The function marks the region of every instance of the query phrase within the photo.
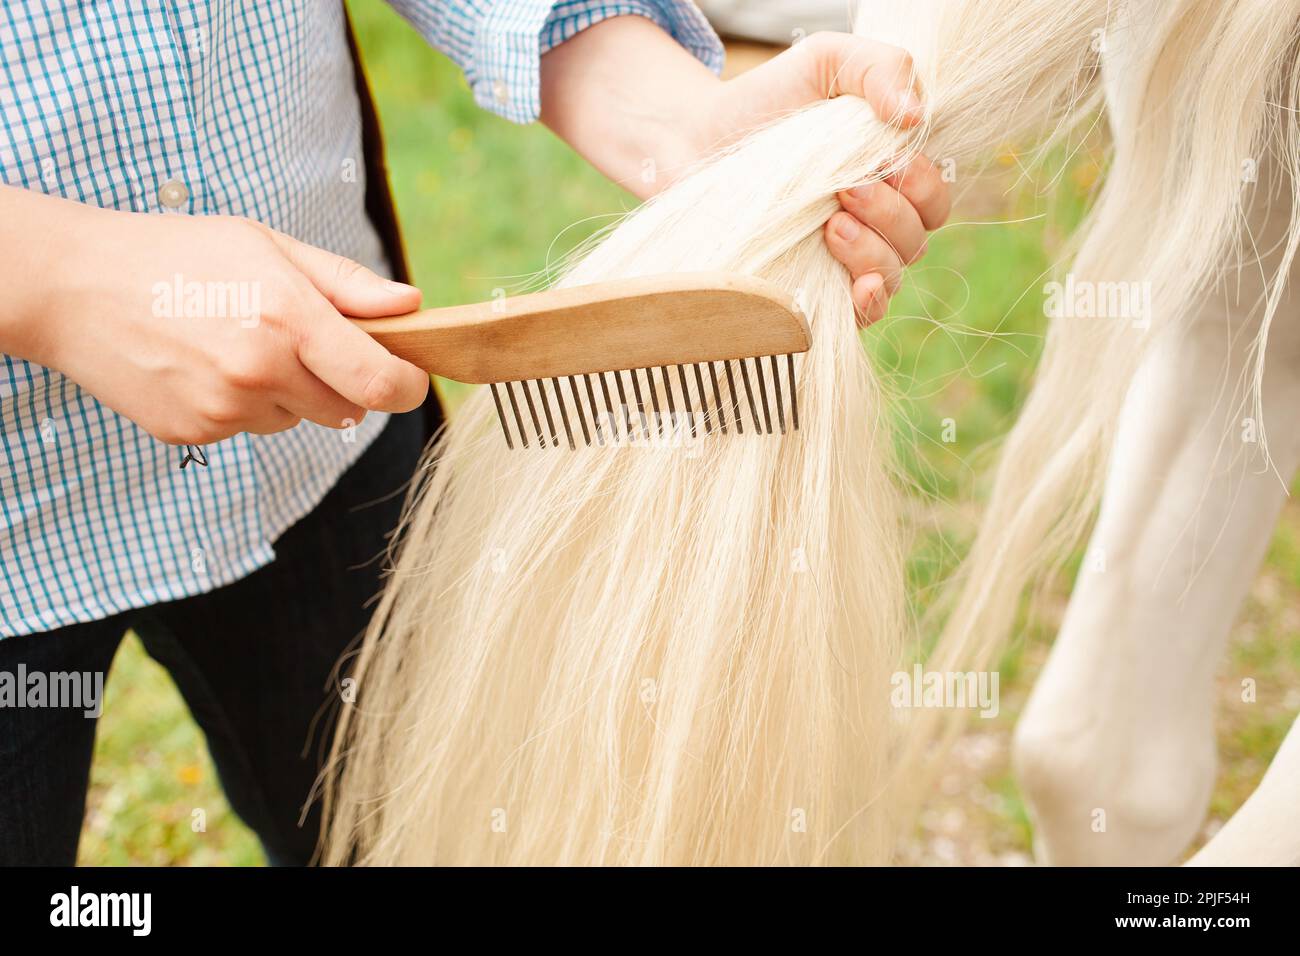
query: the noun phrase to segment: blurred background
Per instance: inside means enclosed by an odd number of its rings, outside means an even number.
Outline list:
[[[956,211],[892,304],[890,317],[862,336],[895,393],[898,445],[921,535],[910,567],[917,611],[924,611],[934,584],[952,570],[973,535],[993,446],[1010,425],[1029,384],[1044,327],[1042,286],[1101,175],[1098,145],[1075,141],[1030,171],[1012,143],[983,171],[955,169]],[[490,298],[495,287],[511,289],[556,266],[564,252],[636,206],[632,197],[600,176],[542,127],[517,127],[476,108],[459,72],[379,0],[349,0],[384,127],[393,186],[415,278],[430,307]],[[205,743],[169,678],[129,637],[113,665],[100,726],[80,856],[81,864],[257,865],[264,862],[258,843],[226,806]],[[1254,788],[1300,706],[1300,503],[1288,505],[1220,670],[1220,773],[1205,834],[1217,829]],[[1067,599],[1076,559],[1026,615],[1000,666],[1002,710],[995,720],[974,719],[940,782],[940,791],[907,852],[907,861],[934,865],[1030,863],[1031,829],[1008,766],[1010,730],[1048,650]],[[722,28],[775,41],[790,38],[790,22],[825,26],[826,0],[785,0],[793,14],[787,19],[766,15],[782,4],[714,0],[711,11]],[[729,72],[747,68],[780,49],[750,42],[729,42]],[[1256,680],[1257,702],[1241,702],[1241,681]],[[203,832],[191,828],[195,808],[207,816]],[[955,423],[956,441],[942,441],[946,419]]]

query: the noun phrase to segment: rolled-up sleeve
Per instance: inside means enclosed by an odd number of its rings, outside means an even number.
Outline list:
[[[390,0],[391,5],[412,23],[432,46],[449,56],[463,72],[477,104],[519,124],[535,121],[540,112],[539,60],[543,54],[593,24],[618,15],[639,15],[654,21],[713,71],[721,71],[724,48],[698,8],[686,0],[450,0]]]

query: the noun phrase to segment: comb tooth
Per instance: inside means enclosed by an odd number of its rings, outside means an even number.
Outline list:
[[[713,394],[715,399],[715,405],[722,433],[728,435],[728,427],[726,411],[722,401],[716,370],[713,361],[708,363],[709,376],[711,381]]]
[[[787,368],[790,391],[790,400],[792,415],[793,430],[799,430],[799,421],[797,403],[797,393],[794,360],[794,355],[792,353],[786,355],[787,361]]]
[[[534,427],[534,434],[537,440],[539,447],[546,447],[546,441],[541,430],[539,420],[530,390],[528,388],[528,381],[523,379],[520,383],[530,414]]]
[[[599,408],[593,388],[590,373],[584,376],[593,426],[593,430],[596,436],[598,445],[605,446],[604,435],[600,425],[599,414]]]
[[[613,374],[619,399],[619,407],[624,428],[626,432],[626,436],[629,442],[632,438],[631,434],[632,426],[630,412],[625,392],[621,371],[615,370]]]
[[[674,433],[677,423],[677,417],[671,381],[667,365],[660,367],[662,383],[666,392],[669,415],[668,427],[670,437]]]
[[[500,426],[506,441],[508,449],[513,450],[514,446],[508,429],[506,423],[500,398],[496,383],[491,383],[490,386]]]
[[[591,439],[583,409],[583,402],[578,391],[573,376],[568,376],[567,379],[569,386],[571,396],[581,427],[585,444],[591,446]]]
[[[645,368],[645,374],[650,394],[656,427],[656,433],[661,439],[663,434],[663,424],[661,411],[658,397],[654,382],[654,369],[650,368]]]
[[[770,360],[778,422],[781,433],[785,435],[786,431],[781,383],[777,361],[777,356],[773,355]]]
[[[685,371],[681,365],[677,365],[682,392],[684,409],[683,413],[686,417],[690,425],[691,433],[692,438],[696,436],[696,430],[694,408]]]
[[[763,412],[764,426],[764,431],[768,434],[772,434],[772,429],[766,385],[762,367],[761,358],[753,358]]]
[[[554,377],[551,379],[556,403],[558,404],[568,443],[571,450],[575,450],[576,448],[572,431],[568,418],[563,395],[560,386],[559,379]]]
[[[558,447],[559,443],[557,434],[548,398],[546,393],[545,382],[542,380],[533,380],[537,388],[552,441],[553,447]],[[541,442],[544,446],[545,441]]]
[[[697,393],[705,424],[706,433],[711,434],[713,430],[709,406],[708,407],[707,396],[699,363],[694,364],[695,379],[697,384]]]
[[[745,434],[745,415],[740,406],[740,393],[736,393],[736,376],[731,373],[731,359],[723,363],[723,368],[727,369],[727,389],[732,398],[732,419],[736,424],[736,434]]]
[[[732,370],[731,362],[727,360],[724,364],[731,400],[731,407],[733,419],[736,425],[738,435],[743,435],[743,416]]]
[[[755,433],[761,433],[762,430],[756,406],[753,392],[746,363],[744,359],[739,359],[738,361],[748,401],[748,405],[751,412],[751,420],[753,424]]]
[[[525,428],[518,404],[516,400],[511,382],[507,381],[505,385],[506,390],[517,426],[520,439],[524,448],[528,448],[529,445]]]
[[[606,373],[598,373],[597,375],[605,401],[606,409],[609,416],[608,420],[609,426],[613,433],[613,440],[616,445],[620,440],[617,418],[614,413],[610,390],[608,384]]]
[[[631,369],[629,374],[637,407],[642,440],[648,441],[649,437],[645,406],[637,375],[637,369]]]

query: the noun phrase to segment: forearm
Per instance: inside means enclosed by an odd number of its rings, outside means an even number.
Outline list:
[[[0,353],[34,360],[41,352],[42,331],[41,322],[42,305],[56,296],[60,277],[68,265],[65,240],[76,233],[87,206],[14,186],[0,185],[0,220],[5,226],[0,232],[0,286],[7,291],[0,311]]]
[[[663,188],[711,145],[700,141],[705,124],[700,122],[723,83],[693,56],[653,22],[638,16],[621,16],[599,22],[544,55],[541,60],[541,120],[607,176],[643,198]]]

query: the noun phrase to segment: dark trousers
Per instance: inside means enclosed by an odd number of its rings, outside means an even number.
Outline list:
[[[315,801],[303,825],[298,825],[330,741],[340,699],[335,666],[365,628],[382,579],[383,555],[399,517],[405,486],[414,473],[425,436],[419,412],[395,417],[316,509],[279,538],[276,561],[244,579],[213,592],[50,632],[0,640],[0,671],[88,672],[107,672],[126,630],[135,630],[149,654],[169,671],[207,740],[224,789],[235,811],[258,835],[272,864],[305,864],[312,858],[320,830],[319,805]],[[0,708],[0,864],[71,865],[75,860],[85,805],[96,723],[78,708]]]

